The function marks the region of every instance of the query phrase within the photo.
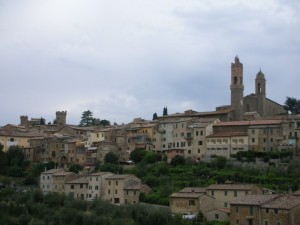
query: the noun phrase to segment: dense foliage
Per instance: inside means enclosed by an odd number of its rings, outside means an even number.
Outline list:
[[[297,99],[292,97],[287,97],[287,98],[284,104],[284,108],[291,114],[299,114],[300,112],[300,100]]]

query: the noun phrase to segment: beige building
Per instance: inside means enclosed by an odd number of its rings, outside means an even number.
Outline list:
[[[261,220],[262,224],[271,225],[271,224],[282,225],[300,225],[300,196],[290,195],[283,195],[268,202],[262,205],[261,210]]]
[[[65,193],[66,189],[65,185],[66,185],[67,182],[72,180],[76,178],[78,176],[72,172],[60,171],[58,172],[57,172],[52,175],[53,185],[53,192]]]
[[[246,195],[251,194],[262,194],[263,190],[255,185],[251,184],[214,184],[207,187],[207,194],[215,199],[215,207],[216,209],[221,208],[230,208],[230,202],[234,201],[234,200]]]
[[[87,177],[79,177],[81,178],[73,179],[65,183],[65,192],[67,195],[71,195],[73,198],[78,199],[84,200],[88,200],[88,193],[87,195],[88,189],[88,184],[89,182]]]
[[[133,175],[125,174],[121,175],[113,175],[106,178],[105,179],[105,192],[104,199],[107,200],[113,204],[123,204],[128,203],[130,199],[133,203],[138,203],[139,201],[139,196],[137,192],[136,191],[133,199],[133,197],[129,195],[129,191],[127,188],[141,184],[141,180]]]
[[[261,207],[264,203],[268,202],[277,197],[277,195],[255,195],[249,194],[251,195],[246,195],[238,198],[230,202],[230,224],[233,225],[260,225],[258,224],[268,225],[266,224],[261,222]],[[277,225],[278,224],[272,223],[273,224]]]
[[[173,193],[170,197],[170,206],[172,214],[181,214],[186,217],[192,218],[197,216],[197,215],[200,211],[204,213],[204,215],[209,211],[214,209],[214,201],[213,197],[211,197],[205,194],[206,190],[202,188],[192,187],[187,187],[176,193]]]
[[[88,200],[92,200],[98,198],[102,199],[105,193],[105,178],[106,178],[113,175],[115,175],[109,172],[96,172],[98,173],[93,173],[91,174],[87,177],[88,181],[88,192],[87,190],[88,196]]]
[[[213,134],[211,135],[206,138],[206,156],[222,156],[228,158],[230,158],[232,154],[235,154],[240,151],[248,151],[248,137],[247,133],[237,132],[228,132],[224,133],[219,133]]]
[[[63,170],[61,169],[53,169],[41,173],[40,178],[40,187],[43,193],[46,194],[54,191],[54,183],[53,176],[54,174],[59,172],[63,172]]]
[[[206,220],[209,221],[229,221],[230,219],[230,209],[226,208],[220,208],[218,209],[214,209],[210,211],[209,210],[206,214]]]
[[[235,225],[253,225],[257,224],[270,225],[300,225],[300,197],[293,195],[247,195],[235,200],[231,202],[230,212],[230,224]]]
[[[28,133],[15,133],[9,134],[6,132],[1,134],[0,135],[0,142],[2,146],[3,144],[3,151],[6,152],[7,152],[10,147],[13,146],[18,146],[24,148],[29,148],[30,146],[30,138],[32,138],[37,136],[39,135],[36,135]]]

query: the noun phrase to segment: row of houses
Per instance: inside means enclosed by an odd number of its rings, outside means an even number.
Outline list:
[[[71,196],[77,199],[91,201],[95,199],[100,199],[108,201],[113,204],[135,204],[139,203],[139,199],[140,193],[148,193],[152,190],[146,185],[141,183],[141,180],[135,176],[130,174],[125,174],[121,175],[108,172],[99,172],[83,175],[78,175],[72,172],[68,172],[61,169],[53,169],[41,173],[40,178],[40,188],[44,194],[51,192],[63,193]]]
[[[156,120],[149,121],[138,118],[128,124],[103,127],[99,126],[95,127],[82,127],[64,124],[65,125],[51,124],[48,125],[34,124],[32,126],[14,125],[9,124],[0,128],[0,142],[6,152],[11,145],[19,145],[23,148],[28,159],[35,162],[44,162],[53,161],[62,166],[74,163],[86,166],[93,166],[98,161],[103,162],[105,156],[108,152],[112,152],[118,155],[120,162],[127,162],[130,158],[130,153],[136,149],[143,149],[166,154],[169,160],[176,155],[180,155],[199,161],[203,159],[214,155],[228,158],[240,151],[254,150],[255,151],[273,151],[294,150],[295,155],[300,155],[299,148],[300,144],[299,139],[300,119],[300,115],[287,115],[265,119],[260,118],[256,119],[239,121],[222,121],[213,114],[203,115],[192,110],[188,110],[183,113],[179,113],[161,117]]]
[[[268,190],[263,190],[255,185],[245,184],[214,184],[205,188],[191,187],[185,188],[175,193],[170,196],[170,206],[172,214],[181,214],[186,218],[195,218],[201,211],[208,221],[230,221],[231,225],[300,225],[300,193],[286,194],[275,194]]]

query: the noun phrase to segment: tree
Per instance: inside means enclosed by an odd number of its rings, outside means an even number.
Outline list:
[[[182,156],[177,155],[171,159],[170,164],[170,165],[175,166],[180,165],[184,165],[185,163],[185,158]]]
[[[118,156],[114,153],[112,152],[110,152],[106,154],[104,159],[105,163],[117,164],[118,160]]]
[[[292,97],[287,97],[287,98],[284,104],[284,108],[291,114],[299,114],[300,112],[300,100],[297,99]]]
[[[79,126],[96,126],[101,125],[106,126],[110,125],[110,121],[103,119],[105,120],[100,120],[99,118],[95,118],[93,117],[93,113],[89,110],[82,112],[81,122],[80,120]]]
[[[69,171],[72,172],[76,173],[77,175],[78,173],[78,172],[82,170],[83,169],[81,165],[77,164],[71,164],[69,167]]]
[[[81,120],[79,124],[79,126],[90,126],[95,122],[95,118],[93,118],[93,113],[89,110],[85,111],[82,114]]]
[[[99,124],[103,126],[109,126],[110,125],[110,121],[103,119],[105,120],[101,120]]]
[[[167,116],[168,114],[168,112],[167,107],[164,107],[163,112],[163,116]]]
[[[158,119],[157,113],[154,113],[153,115],[153,119],[151,120],[155,120]]]

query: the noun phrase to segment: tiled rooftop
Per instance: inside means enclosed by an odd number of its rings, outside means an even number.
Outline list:
[[[291,209],[297,206],[300,206],[300,196],[292,195],[282,195],[274,200],[267,203],[262,206],[264,208],[285,209]]]
[[[213,184],[209,186],[208,185],[207,190],[250,190],[256,186],[252,184]]]
[[[244,196],[239,198],[229,203],[232,205],[262,205],[262,204],[267,202],[277,197],[279,195],[246,195]]]

